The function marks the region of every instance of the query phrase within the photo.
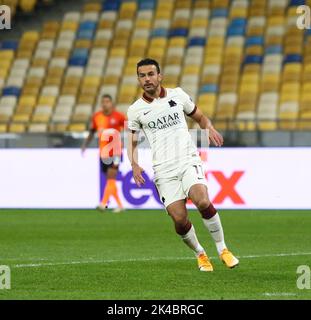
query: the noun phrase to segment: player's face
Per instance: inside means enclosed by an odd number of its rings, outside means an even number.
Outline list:
[[[113,108],[113,104],[111,100],[112,99],[110,99],[106,97],[104,99],[103,97],[101,101],[101,105],[102,111],[106,114],[110,114],[112,112]]]
[[[157,71],[157,69],[155,65],[147,65],[143,66],[138,67],[138,80],[143,90],[149,94],[153,95],[161,84],[162,76]]]

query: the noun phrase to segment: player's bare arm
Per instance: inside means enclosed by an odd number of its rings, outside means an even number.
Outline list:
[[[190,116],[194,121],[198,123],[201,129],[208,130],[208,135],[211,143],[212,143],[216,146],[222,146],[224,141],[222,136],[213,126],[211,122],[203,113],[199,108],[196,108],[196,111]]]
[[[81,151],[82,155],[83,155],[87,147],[88,147],[92,140],[94,136],[95,132],[94,130],[90,130],[88,135],[86,139],[84,140],[82,145],[81,147]]]
[[[138,163],[138,135],[137,133],[133,131],[129,131],[128,140],[128,147],[127,149],[128,153],[128,157],[132,167],[134,180],[138,187],[145,183],[145,179],[143,178],[142,173],[144,172],[143,168],[140,167]]]

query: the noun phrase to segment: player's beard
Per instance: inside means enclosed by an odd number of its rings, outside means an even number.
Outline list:
[[[151,86],[149,89],[146,89],[146,85],[144,85],[144,88],[143,88],[145,92],[152,96],[155,94],[160,84],[158,83],[157,85],[151,84],[148,85]]]

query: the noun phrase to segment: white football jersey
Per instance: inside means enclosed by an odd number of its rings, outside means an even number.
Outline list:
[[[161,93],[159,99],[151,99],[144,94],[143,96],[130,106],[127,113],[128,119],[128,129],[135,131],[142,130],[147,138],[152,150],[153,168],[155,172],[155,177],[160,176],[170,171],[179,171],[180,167],[186,164],[190,160],[194,160],[194,157],[200,159],[198,153],[197,149],[193,142],[186,123],[185,115],[191,115],[196,111],[196,106],[187,93],[186,94],[180,87],[173,89],[161,88]]]

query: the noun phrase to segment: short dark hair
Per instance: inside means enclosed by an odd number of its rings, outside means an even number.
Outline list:
[[[103,94],[101,98],[103,99],[106,98],[110,99],[112,102],[112,96],[108,94]]]
[[[149,65],[155,65],[158,73],[160,73],[160,68],[159,63],[155,60],[150,58],[146,58],[141,60],[137,63],[137,75],[138,73],[138,68],[142,66]]]

